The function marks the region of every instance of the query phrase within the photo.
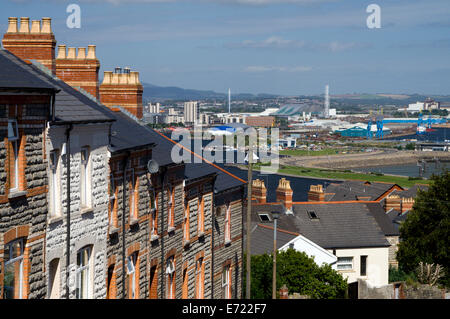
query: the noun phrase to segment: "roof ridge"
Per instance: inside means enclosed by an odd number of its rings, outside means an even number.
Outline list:
[[[220,170],[234,178],[244,183],[248,183],[233,174],[222,168],[207,160],[201,156],[189,149],[184,146],[173,140],[161,133],[155,130],[152,130],[161,136],[174,144],[179,146],[184,149],[190,152],[190,153],[206,162],[207,164],[211,165],[216,168]]]

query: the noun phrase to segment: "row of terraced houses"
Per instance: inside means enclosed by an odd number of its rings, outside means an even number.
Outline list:
[[[170,155],[176,143],[158,132],[141,125],[143,88],[139,80],[139,73],[128,68],[105,72],[101,85],[99,81],[100,62],[94,45],[79,49],[64,45],[57,46],[50,19],[33,20],[11,17],[2,41],[3,47],[0,51],[0,298],[240,298],[242,278],[244,181],[211,163],[174,163]]]

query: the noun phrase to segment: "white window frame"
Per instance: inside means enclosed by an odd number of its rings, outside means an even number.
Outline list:
[[[203,262],[204,262],[203,258],[198,258],[196,264],[196,273],[197,285],[196,289],[197,293],[197,299],[203,299],[204,297],[204,280],[202,270],[203,266]]]
[[[6,253],[6,249],[9,249],[9,255],[10,257],[14,255],[13,248],[14,250],[14,243],[15,243],[19,242],[20,246],[20,255],[11,259],[5,260],[4,263],[4,270],[3,272],[5,273],[8,266],[17,262],[19,262],[19,276],[18,280],[19,288],[19,299],[22,299],[24,291],[23,290],[23,276],[24,278],[23,270],[24,272],[23,263],[24,249],[25,249],[24,245],[25,245],[23,238],[22,238],[11,241],[6,245],[5,246],[5,251],[4,255]],[[14,290],[12,294],[15,294]]]
[[[135,171],[133,167],[132,169],[131,167],[129,177],[130,175],[130,183],[131,187],[130,192],[130,198],[131,202],[130,207],[130,215],[131,219],[137,219],[138,217],[136,213],[137,212],[136,201],[136,188]]]
[[[167,299],[175,299],[175,289],[173,289],[175,271],[174,258],[175,257],[169,257],[166,264],[167,284]]]
[[[230,291],[231,277],[231,269],[230,265],[223,267],[222,278],[222,289],[224,289],[224,298],[227,299],[231,299]]]
[[[49,263],[49,267],[48,292],[48,298],[51,299],[59,299],[60,297],[60,290],[61,262],[60,258],[55,258]],[[56,268],[52,274],[52,265],[54,261],[57,261]],[[52,275],[53,274],[53,278]]]
[[[113,173],[110,173],[110,195],[109,199],[110,203],[110,209],[109,224],[110,226],[114,226],[114,211],[115,201],[117,200],[115,194],[116,189],[115,188],[115,182]]]
[[[80,153],[80,160],[81,158],[80,167],[81,171],[80,178],[80,205],[82,209],[91,207],[90,199],[90,150],[87,146],[81,148]],[[85,154],[83,160],[83,153]]]
[[[227,206],[225,216],[225,221],[224,238],[225,242],[227,242],[231,241],[231,204],[230,202]]]
[[[198,203],[198,215],[197,228],[197,232],[199,233],[203,231],[204,231],[204,196],[202,195],[201,194],[200,199],[197,199]]]
[[[131,299],[135,299],[136,297],[136,273],[135,264],[137,261],[138,255],[137,257],[137,252],[136,252],[127,257],[127,275],[131,276],[131,281],[132,285],[131,290]]]
[[[49,163],[51,175],[51,187],[50,191],[51,203],[51,217],[61,216],[60,205],[60,193],[59,182],[58,182],[60,178],[59,174],[60,164],[60,154],[59,150],[55,149],[50,151],[49,158]]]
[[[344,271],[349,271],[353,270],[353,260],[354,260],[353,256],[345,256],[341,257],[338,257],[337,264],[336,262],[337,270]],[[347,267],[350,266],[350,268]]]
[[[85,246],[78,251],[77,254],[76,283],[76,299],[91,299],[91,291],[92,287],[91,280],[91,273],[92,251],[92,246]],[[86,264],[79,264],[81,259],[81,263],[83,263],[83,253],[87,250],[88,259]],[[82,276],[84,273],[85,277],[83,279]],[[81,287],[82,283],[85,286]]]
[[[169,190],[170,198],[169,204],[168,219],[168,227],[174,227],[174,224],[172,224],[172,221],[174,221],[174,217],[175,209],[174,204],[175,206],[175,186],[174,188],[173,186],[168,189]]]
[[[8,139],[12,144],[14,155],[14,172],[12,172],[13,176],[14,185],[10,185],[10,191],[18,191],[19,189],[19,161],[18,154],[19,148],[18,150],[19,142],[18,125],[16,119],[8,119]]]

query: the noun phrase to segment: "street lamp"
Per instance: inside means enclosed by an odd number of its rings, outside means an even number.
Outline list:
[[[279,220],[280,213],[278,212],[272,212],[272,217],[274,221],[274,233],[273,260],[273,275],[272,294],[272,299],[276,299],[276,256],[277,250],[276,243],[277,223],[278,218]]]

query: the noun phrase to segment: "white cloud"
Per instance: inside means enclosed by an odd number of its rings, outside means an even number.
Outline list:
[[[298,72],[306,72],[312,70],[312,68],[311,67],[301,66],[288,67],[284,66],[249,66],[244,68],[244,72],[258,73],[259,72],[287,72],[291,73]]]
[[[318,50],[322,50],[334,52],[344,51],[346,50],[362,48],[366,48],[371,46],[370,44],[354,42],[343,42],[335,41],[324,43],[309,43],[302,41],[285,39],[276,36],[272,36],[262,41],[249,40],[245,40],[241,42],[237,43],[231,43],[225,44],[225,47],[230,48],[244,48],[267,49],[297,49]]]

